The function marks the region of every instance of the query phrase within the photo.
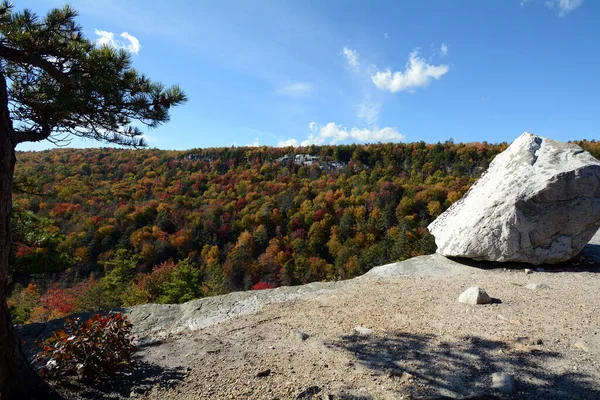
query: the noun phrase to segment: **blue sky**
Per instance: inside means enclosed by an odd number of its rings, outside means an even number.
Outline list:
[[[286,145],[416,141],[437,142],[452,139],[456,142],[509,142],[526,130],[558,140],[600,139],[600,24],[600,2],[591,0],[441,0],[381,1],[319,0],[237,1],[73,0],[69,1],[80,13],[79,21],[90,39],[130,49],[135,67],[159,82],[181,85],[191,100],[172,111],[172,121],[146,134],[150,146],[165,149],[257,145]],[[17,1],[16,8],[27,7],[42,15],[52,7],[64,5],[63,1],[49,0]],[[51,143],[21,144],[17,150],[53,148]],[[71,147],[98,146],[92,141],[73,140]]]

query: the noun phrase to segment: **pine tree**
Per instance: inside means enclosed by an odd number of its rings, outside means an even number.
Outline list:
[[[16,147],[19,143],[46,140],[56,143],[67,140],[71,135],[120,145],[143,146],[142,131],[132,124],[136,121],[149,127],[155,127],[169,120],[169,109],[186,101],[185,94],[176,86],[167,88],[163,85],[152,81],[132,68],[129,54],[106,46],[98,47],[83,36],[82,29],[75,21],[78,12],[68,6],[50,11],[43,19],[28,10],[16,12],[12,4],[5,1],[0,4],[0,399],[52,398],[57,397],[43,382],[29,365],[21,352],[19,342],[14,332],[6,300],[7,280],[12,239],[10,222]]]

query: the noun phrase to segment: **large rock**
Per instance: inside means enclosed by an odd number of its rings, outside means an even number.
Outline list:
[[[516,139],[511,146],[495,158],[487,171],[472,187],[463,198],[454,204],[428,227],[435,238],[439,253],[446,256],[463,257],[479,260],[507,262],[524,262],[533,264],[556,263],[568,260],[579,253],[600,227],[600,162],[577,145],[559,142],[525,132]]]

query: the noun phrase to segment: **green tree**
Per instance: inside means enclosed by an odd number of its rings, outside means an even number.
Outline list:
[[[105,290],[103,295],[107,304],[112,308],[123,306],[123,297],[129,284],[135,275],[138,261],[138,256],[132,255],[126,249],[119,249],[111,260],[104,263],[105,275],[100,282]]]
[[[13,205],[11,216],[12,240],[12,246],[13,254],[21,246],[28,248],[30,251],[25,254],[21,254],[11,261],[11,268],[10,272],[14,275],[20,273],[30,274],[35,273],[56,272],[69,268],[73,263],[68,254],[59,252],[57,249],[58,245],[64,240],[64,236],[59,233],[57,228],[50,219],[36,216],[33,212],[21,209]]]
[[[122,145],[143,146],[142,131],[132,123],[138,122],[149,127],[155,127],[168,120],[170,108],[184,102],[187,98],[177,86],[167,88],[159,83],[155,83],[132,68],[130,57],[125,51],[118,51],[106,46],[98,47],[84,36],[81,28],[75,21],[78,12],[68,6],[50,11],[43,19],[28,10],[16,12],[12,4],[5,1],[0,4],[0,335],[3,339],[0,345],[0,398],[58,398],[37,375],[27,362],[21,351],[19,342],[13,330],[6,298],[12,239],[10,224],[16,146],[23,142],[47,140],[55,143],[66,140],[72,135]]]
[[[202,271],[192,265],[191,261],[188,258],[179,262],[176,268],[174,268],[170,275],[170,279],[164,284],[163,294],[158,297],[158,302],[167,304],[182,303],[198,298],[202,297]]]

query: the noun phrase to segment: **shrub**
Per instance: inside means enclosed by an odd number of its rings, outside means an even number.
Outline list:
[[[75,376],[80,379],[87,378],[92,379],[113,374],[119,370],[130,366],[135,347],[132,342],[131,334],[132,324],[120,313],[104,315],[96,314],[84,323],[78,318],[66,320],[65,329],[56,332],[44,342],[42,351],[35,357],[39,367],[39,371],[42,376],[53,377],[58,379],[68,376]]]

